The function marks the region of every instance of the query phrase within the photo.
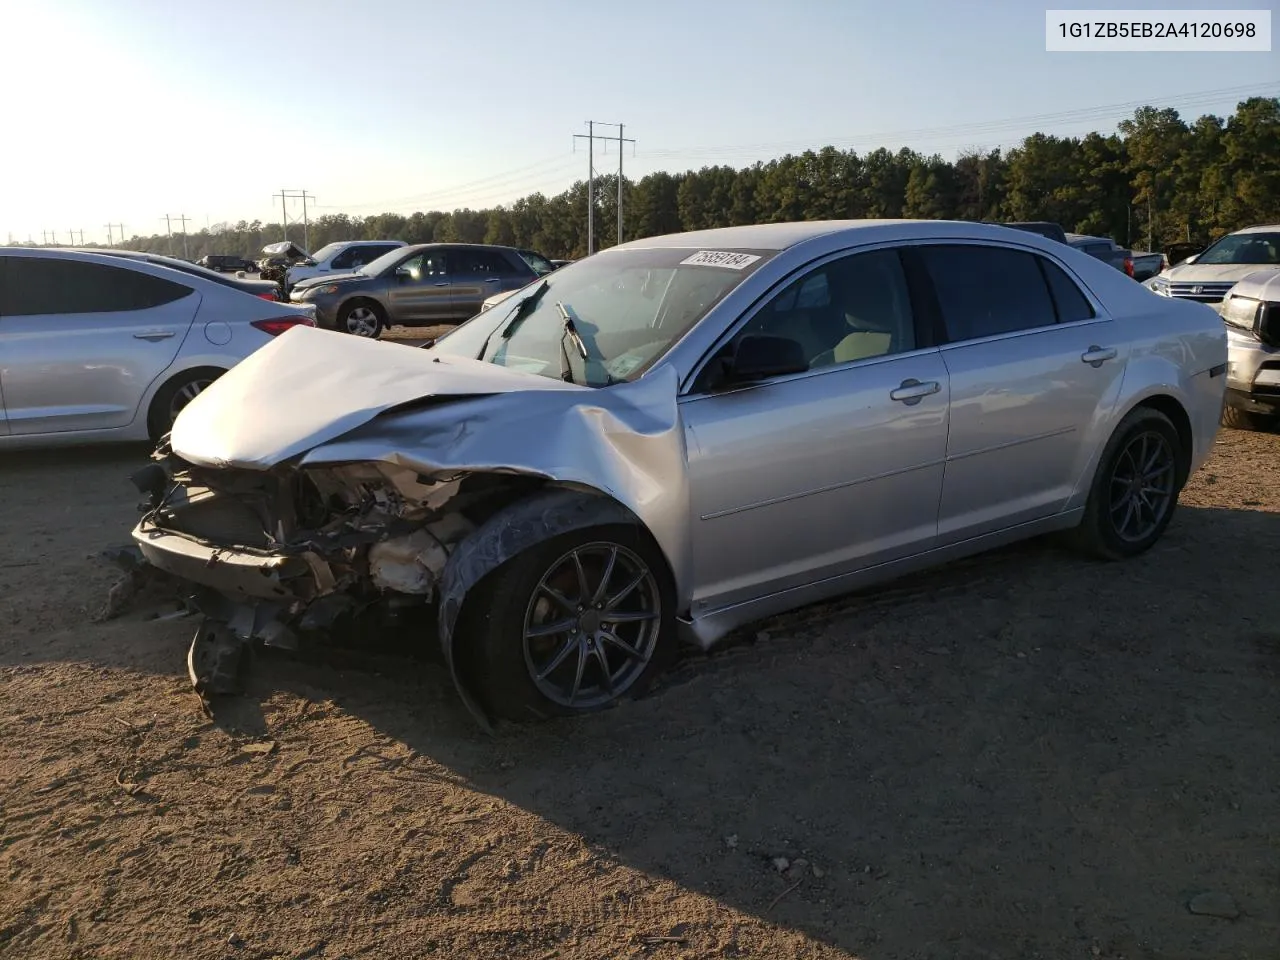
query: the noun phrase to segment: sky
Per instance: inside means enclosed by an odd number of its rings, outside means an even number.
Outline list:
[[[737,166],[829,144],[859,151],[906,146],[952,159],[961,149],[1009,146],[1035,130],[1063,135],[1110,131],[1140,103],[1176,107],[1188,120],[1207,112],[1225,116],[1247,95],[1280,95],[1280,50],[1264,53],[1046,53],[1044,4],[1022,0],[610,0],[471,0],[459,4],[436,0],[264,0],[246,5],[164,0],[0,0],[0,89],[5,90],[0,155],[0,243],[55,236],[105,242],[108,223],[123,223],[128,235],[164,232],[165,214],[187,216],[189,230],[242,219],[280,221],[280,189],[309,191],[311,215],[342,212],[354,215],[497,205],[535,191],[555,194],[587,174],[586,123],[625,124],[627,177],[726,163]],[[1193,8],[1274,10],[1276,0],[1198,0]],[[1167,8],[1173,2],[1057,2],[1054,8]],[[617,171],[617,144],[597,144],[597,170]]]

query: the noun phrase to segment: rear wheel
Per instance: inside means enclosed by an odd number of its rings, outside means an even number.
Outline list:
[[[377,303],[366,300],[357,300],[344,305],[339,312],[337,325],[339,330],[357,336],[376,339],[380,336],[385,324],[385,315],[382,309]]]
[[[154,396],[148,416],[148,428],[151,439],[156,441],[171,430],[174,420],[185,407],[225,371],[217,368],[198,368],[179,375],[161,387]]]
[[[594,712],[642,694],[670,660],[674,645],[674,592],[660,551],[633,526],[616,525],[571,532],[541,543],[505,563],[484,582],[467,619],[473,677],[481,697],[492,712],[509,719],[524,720]]]
[[[1150,548],[1162,535],[1172,518],[1181,486],[1185,479],[1185,453],[1176,429],[1165,415],[1151,408],[1139,407],[1124,418],[1105,448],[1090,493],[1083,520],[1074,533],[1076,544],[1086,552],[1103,559],[1115,560],[1136,556]]]

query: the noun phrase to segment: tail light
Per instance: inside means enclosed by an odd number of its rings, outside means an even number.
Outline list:
[[[317,326],[313,317],[306,315],[293,316],[252,321],[252,326],[272,336],[276,336],[295,326]]]
[[[279,301],[279,299],[274,291],[269,291],[256,295],[260,298],[268,301],[277,302]]]
[[[1130,258],[1125,258],[1124,263],[1124,271],[1129,278],[1134,278],[1134,261]]]

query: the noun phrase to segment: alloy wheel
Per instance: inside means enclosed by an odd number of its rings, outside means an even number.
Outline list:
[[[1161,432],[1149,430],[1135,435],[1117,456],[1110,481],[1110,519],[1116,534],[1125,542],[1136,543],[1150,537],[1160,526],[1172,508],[1175,496],[1176,457],[1168,440]]]
[[[616,543],[598,542],[578,546],[553,562],[536,585],[526,610],[523,640],[525,663],[533,683],[544,696],[561,706],[584,710],[604,705],[624,694],[646,670],[657,647],[661,622],[661,596],[655,575],[638,555]]]
[[[346,321],[346,327],[349,334],[364,337],[372,337],[376,334],[378,327],[378,320],[376,312],[370,307],[364,306],[357,306],[348,313]]]
[[[175,420],[180,412],[197,396],[213,382],[211,378],[193,379],[184,384],[174,393],[169,405],[169,419],[171,423]]]

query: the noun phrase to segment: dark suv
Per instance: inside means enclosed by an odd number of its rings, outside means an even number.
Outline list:
[[[257,270],[256,264],[239,256],[221,255],[207,255],[196,261],[197,265],[219,272],[235,272],[241,270]]]
[[[295,285],[289,294],[292,301],[316,306],[318,325],[364,337],[378,337],[384,328],[394,325],[421,326],[461,323],[480,312],[483,301],[492,294],[522,288],[553,269],[549,261],[539,254],[511,247],[474,244],[422,244],[397,248],[350,275],[306,280]]]

